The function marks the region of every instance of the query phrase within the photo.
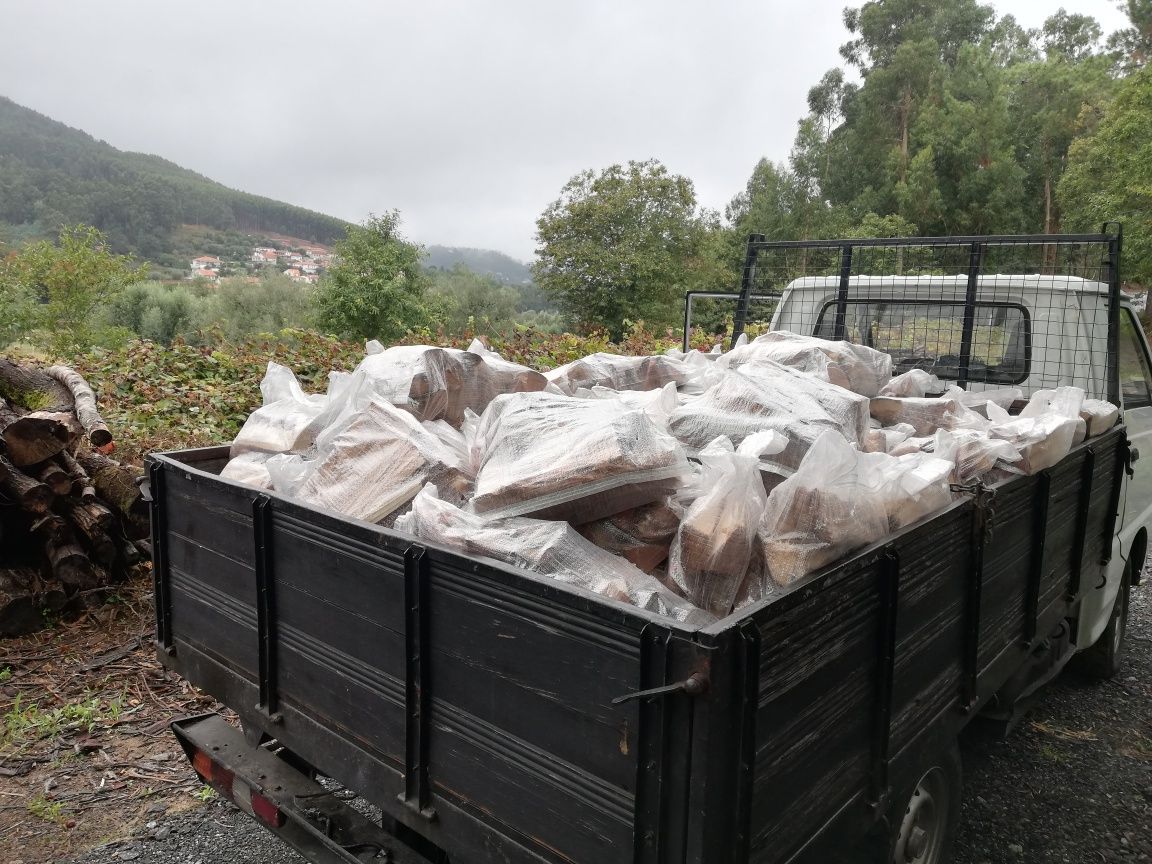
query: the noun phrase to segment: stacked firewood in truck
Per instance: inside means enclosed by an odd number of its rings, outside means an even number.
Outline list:
[[[114,446],[112,435],[100,415],[93,390],[81,375],[66,366],[39,368],[0,358],[0,637],[32,632],[44,626],[45,615],[89,598],[98,599],[147,559],[148,511],[137,482],[140,473],[109,458]]]

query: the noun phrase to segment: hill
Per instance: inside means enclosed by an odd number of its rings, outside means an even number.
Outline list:
[[[232,189],[159,157],[121,150],[0,96],[0,238],[14,244],[26,238],[51,235],[60,224],[81,222],[92,224],[105,232],[115,249],[163,264],[180,247],[173,238],[180,225],[198,225],[230,235],[283,235],[327,245],[342,237],[347,224],[342,220],[282,202]]]
[[[449,270],[457,264],[461,264],[474,272],[490,276],[500,282],[511,285],[523,285],[532,282],[532,275],[526,264],[498,251],[463,247],[451,247],[432,245],[425,249],[425,266],[431,269]]]

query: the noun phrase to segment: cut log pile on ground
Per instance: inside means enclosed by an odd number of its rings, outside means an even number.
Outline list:
[[[63,365],[42,369],[0,358],[0,637],[30,633],[46,625],[45,615],[90,597],[98,599],[147,559],[148,510],[137,482],[140,473],[109,458],[114,439],[99,413],[94,392],[81,375]]]

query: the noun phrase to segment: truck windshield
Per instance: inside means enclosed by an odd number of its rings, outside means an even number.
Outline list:
[[[964,301],[942,302],[871,300],[849,300],[844,323],[847,339],[892,354],[894,375],[915,368],[927,370],[944,379],[959,379],[964,323]],[[1026,310],[1017,304],[977,302],[975,306],[967,381],[1016,385],[1028,377],[1030,357],[1030,320]],[[814,335],[834,339],[836,311],[835,300],[823,305]]]

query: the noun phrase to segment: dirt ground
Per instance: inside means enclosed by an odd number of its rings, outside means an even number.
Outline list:
[[[121,586],[108,602],[33,636],[0,641],[0,857],[8,864],[30,864],[63,859],[131,832],[133,828],[160,813],[172,813],[199,806],[206,795],[176,748],[167,723],[175,717],[212,710],[213,702],[163,670],[154,660],[151,579],[145,575]]]

